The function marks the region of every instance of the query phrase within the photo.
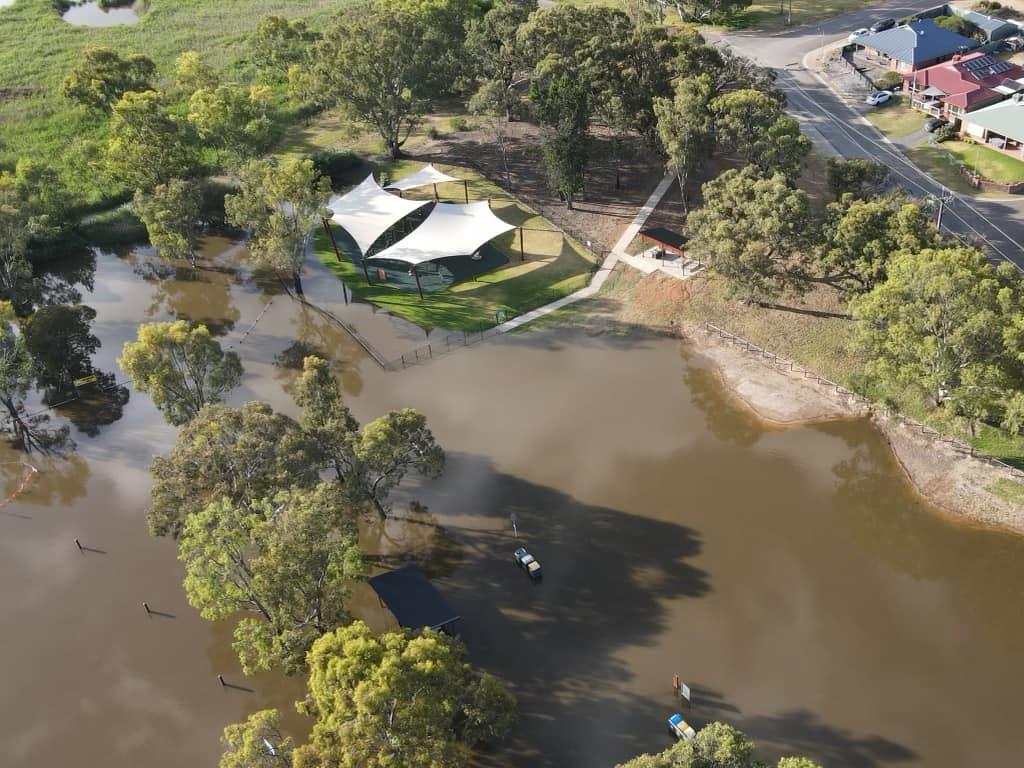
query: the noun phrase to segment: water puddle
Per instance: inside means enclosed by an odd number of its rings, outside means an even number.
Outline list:
[[[72,4],[62,15],[62,19],[69,23],[74,25],[102,27],[120,25],[133,24],[140,20],[139,13],[136,9],[137,3],[119,7],[104,7],[100,2],[94,1]],[[4,0],[0,0],[0,5],[5,4]]]

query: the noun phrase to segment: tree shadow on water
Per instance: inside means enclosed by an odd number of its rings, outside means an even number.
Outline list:
[[[451,574],[434,581],[462,618],[459,629],[474,662],[508,680],[519,698],[523,719],[508,754],[534,752],[533,764],[556,766],[595,764],[578,762],[579,741],[564,738],[567,728],[583,736],[599,732],[606,755],[626,757],[637,748],[636,733],[650,733],[651,721],[643,708],[623,707],[621,687],[635,675],[632,665],[617,654],[633,646],[644,646],[668,628],[664,601],[701,597],[709,592],[708,575],[689,561],[702,551],[698,533],[687,526],[645,518],[579,501],[561,492],[497,471],[488,458],[470,454],[450,454],[445,481],[415,489],[433,509],[444,511],[440,522],[462,548],[462,560]],[[512,551],[524,545],[543,563],[544,579],[534,584],[513,562]],[[518,516],[519,536],[512,534],[510,514]]]

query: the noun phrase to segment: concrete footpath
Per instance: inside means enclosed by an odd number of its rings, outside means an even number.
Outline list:
[[[642,228],[668,190],[675,178],[675,173],[669,172],[661,180],[612,249],[587,286],[562,298],[518,316],[495,327],[492,332],[504,333],[514,330],[576,302],[595,295],[602,287],[608,276],[620,260],[632,262],[633,258],[626,255],[626,249]]]

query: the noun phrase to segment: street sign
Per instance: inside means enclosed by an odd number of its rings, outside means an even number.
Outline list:
[[[689,687],[684,683],[680,683],[680,696],[688,702],[692,701],[691,700],[691,692]]]
[[[97,379],[97,374],[91,374],[78,379],[74,380],[73,385],[77,387],[89,384],[96,383]]]

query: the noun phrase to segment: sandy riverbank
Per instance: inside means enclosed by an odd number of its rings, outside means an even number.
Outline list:
[[[963,520],[1024,533],[1024,507],[993,491],[993,487],[1016,488],[1022,484],[1009,470],[964,453],[932,434],[926,434],[834,390],[812,378],[770,364],[759,353],[747,351],[705,331],[701,322],[681,323],[678,319],[678,307],[689,298],[687,282],[656,275],[645,276],[623,265],[617,266],[600,294],[545,322],[569,322],[596,334],[623,332],[638,326],[673,329],[690,343],[692,351],[713,363],[725,387],[763,421],[782,426],[795,426],[803,423],[852,418],[871,418],[887,439],[905,473],[921,495],[944,512]]]
[[[991,487],[1001,481],[1019,482],[1010,471],[961,452],[932,434],[927,434],[894,418],[890,418],[798,373],[794,374],[767,363],[758,353],[748,352],[723,340],[716,334],[706,332],[702,326],[691,324],[683,328],[683,334],[697,352],[716,366],[723,384],[759,418],[772,424],[791,425],[816,421],[869,416],[883,433],[908,477],[922,495],[945,512],[983,524],[999,526],[1024,534],[1024,508],[991,491]]]

